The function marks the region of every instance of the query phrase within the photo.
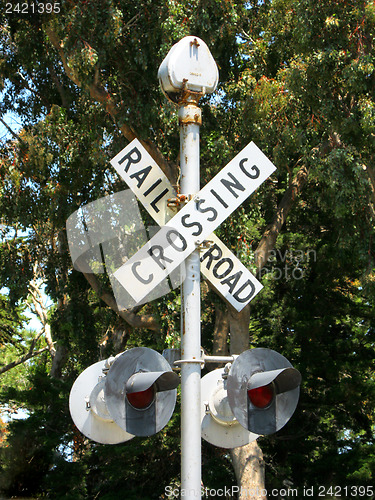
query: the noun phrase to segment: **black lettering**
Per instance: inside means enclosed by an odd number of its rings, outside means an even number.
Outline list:
[[[228,206],[226,202],[212,189],[210,191],[218,200],[222,205],[224,208],[228,208]]]
[[[210,269],[213,260],[219,260],[222,256],[222,251],[218,245],[216,244],[215,244],[207,250],[202,256],[200,260],[202,263],[207,257],[208,261],[206,264],[206,269]],[[215,256],[214,253],[216,250],[217,254]]]
[[[150,166],[146,167],[143,169],[130,175],[130,178],[136,178],[137,180],[137,188],[140,188],[147,177],[152,168],[151,164]]]
[[[206,219],[209,221],[213,221],[216,220],[218,214],[216,209],[210,206],[205,208],[201,208],[201,206],[199,206],[207,200],[201,199],[196,202],[196,209],[201,213],[205,213],[210,211],[212,212],[212,216]]]
[[[166,235],[166,238],[171,246],[176,250],[182,252],[187,248],[187,244],[186,240],[177,230],[173,229],[172,229],[168,231]],[[181,241],[182,242],[182,246],[181,248],[177,246],[171,237],[170,234],[175,234]],[[172,262],[171,259],[170,262]]]
[[[240,191],[244,191],[245,190],[244,186],[240,184],[238,180],[236,179],[232,173],[228,173],[228,175],[232,180],[233,182],[228,181],[230,180],[225,179],[221,179],[221,183],[228,189],[235,198],[238,198],[238,194],[232,189],[234,188]]]
[[[214,266],[213,270],[213,274],[217,279],[221,279],[226,277],[232,270],[234,265],[232,260],[229,258],[223,258]],[[229,264],[227,269],[220,275],[218,273],[219,268],[225,263]]]
[[[142,194],[144,194],[144,196],[148,196],[162,181],[162,179],[160,178]]]
[[[198,222],[192,222],[188,223],[187,224],[186,219],[190,217],[190,214],[186,214],[181,218],[181,222],[183,226],[188,228],[192,227],[196,225],[197,226],[197,230],[194,232],[192,232],[192,235],[197,236],[199,236],[202,232],[203,229],[201,224]]]
[[[124,166],[125,172],[128,172],[129,168],[132,163],[137,163],[141,160],[142,156],[139,150],[135,147],[128,153],[117,162],[121,165],[127,160],[127,163],[125,167]],[[132,156],[135,152],[136,158],[133,159]]]
[[[249,159],[245,158],[240,161],[239,165],[241,169],[248,177],[252,179],[256,179],[259,177],[260,173],[260,172],[259,168],[255,165],[254,165],[250,168],[255,171],[255,172],[256,173],[252,174],[245,169],[244,164]]]
[[[143,278],[138,274],[137,269],[141,263],[141,261],[136,261],[138,262],[134,262],[131,268],[134,276],[142,283],[145,284],[147,284],[151,282],[153,278],[153,274],[150,274],[148,278],[146,279]]]
[[[255,292],[255,287],[251,281],[249,280],[247,280],[236,292],[233,296],[237,301],[243,303],[248,301],[252,297]],[[244,297],[241,298],[239,297],[240,293],[248,286],[250,286],[250,291],[248,295]]]
[[[153,209],[157,212],[161,211],[159,209],[156,205],[156,203],[162,199],[168,192],[169,191],[168,188],[165,188],[150,204]]]
[[[223,285],[225,284],[229,286],[229,293],[232,294],[234,289],[236,286],[238,282],[238,281],[242,275],[243,274],[242,271],[238,271],[238,272],[223,280],[221,283]]]
[[[164,256],[164,250],[162,246],[158,245],[153,245],[148,251],[149,254],[159,266],[162,270],[165,270],[166,268],[164,264],[161,261],[172,263],[173,261],[170,259]],[[155,254],[155,249],[158,253],[159,254]]]

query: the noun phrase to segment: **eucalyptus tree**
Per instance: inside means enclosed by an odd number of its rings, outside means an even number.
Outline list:
[[[373,233],[375,192],[374,151],[375,116],[374,93],[374,49],[375,11],[373,2],[363,0],[315,2],[308,0],[238,1],[181,1],[69,0],[54,4],[53,12],[32,12],[31,1],[23,14],[2,3],[0,72],[3,91],[0,111],[17,113],[23,125],[3,144],[0,169],[2,233],[0,272],[9,303],[15,307],[28,301],[37,313],[43,328],[28,341],[31,393],[10,388],[2,396],[26,403],[34,411],[14,439],[4,460],[8,492],[35,491],[63,496],[63,477],[71,469],[70,483],[76,498],[111,498],[103,492],[115,486],[150,499],[161,496],[168,482],[178,484],[178,466],[158,471],[163,455],[178,462],[176,420],[167,431],[142,445],[118,447],[118,456],[129,464],[121,482],[115,458],[104,447],[87,444],[71,427],[67,407],[67,393],[75,376],[92,362],[130,346],[177,347],[179,342],[179,298],[176,291],[139,309],[119,311],[106,276],[73,271],[65,231],[66,220],[78,207],[124,188],[108,161],[137,136],[175,186],[179,186],[179,141],[175,107],[164,99],[157,80],[157,68],[172,45],[185,35],[197,35],[207,43],[219,67],[220,83],[216,96],[201,99],[203,118],[201,149],[202,186],[252,139],[277,166],[277,172],[217,231],[221,238],[260,278],[266,288],[241,314],[233,310],[203,282],[202,329],[204,348],[215,353],[239,353],[251,346],[271,347],[287,356],[305,375],[299,412],[282,432],[261,442],[265,455],[256,443],[230,453],[238,483],[246,489],[264,486],[263,463],[267,464],[266,487],[282,488],[284,479],[299,488],[313,484],[319,472],[323,484],[371,485],[373,453],[374,354],[373,305],[374,292]],[[218,470],[228,482],[234,480],[226,452],[204,448],[204,484],[217,484]],[[12,451],[36,431],[37,446],[26,446],[23,460]],[[38,482],[29,481],[35,471],[26,464],[32,457],[41,464]],[[148,474],[134,471],[139,460],[147,465]],[[110,473],[93,478],[100,465]],[[49,295],[52,306],[43,305],[43,293]],[[41,431],[54,425],[54,435]]]

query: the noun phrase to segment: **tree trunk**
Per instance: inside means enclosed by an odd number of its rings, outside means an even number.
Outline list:
[[[52,365],[50,373],[50,376],[54,378],[61,379],[62,377],[62,371],[68,356],[68,349],[64,346],[58,345],[56,351],[55,355],[53,358]]]
[[[233,307],[228,306],[229,323],[230,339],[230,354],[239,354],[249,349],[249,333],[250,311],[250,305],[248,305],[240,312],[236,311]]]
[[[216,305],[215,308],[215,325],[213,335],[213,355],[224,356],[228,355],[228,347],[227,342],[229,331],[229,321],[228,314],[226,310]]]
[[[265,471],[262,451],[256,441],[242,447],[235,448],[230,451],[232,463],[240,491],[238,497],[239,500],[262,500],[266,498],[264,494],[265,482]],[[241,312],[237,312],[234,308],[228,307],[230,338],[231,338],[230,349],[230,354],[240,354],[249,348],[249,333],[250,307],[248,304]]]
[[[240,489],[239,500],[245,499],[262,500],[266,498],[265,481],[265,470],[262,452],[256,441],[255,441],[243,447],[232,449],[231,452],[232,463]],[[299,170],[286,191],[276,211],[273,221],[266,229],[255,252],[256,263],[259,272],[267,261],[271,250],[275,247],[276,240],[296,199],[300,193],[308,177],[308,169],[304,164]],[[249,348],[249,335],[250,305],[248,305],[239,313],[231,307],[229,309],[229,323],[231,343],[230,350],[231,354],[239,354]]]
[[[267,498],[266,491],[264,486],[265,482],[265,469],[262,451],[258,445],[256,440],[244,446],[232,449],[231,454],[232,463],[235,473],[239,490],[238,500],[263,500]]]

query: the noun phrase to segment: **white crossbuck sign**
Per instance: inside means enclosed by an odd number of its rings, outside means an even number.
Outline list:
[[[277,169],[252,141],[231,161],[176,214],[167,205],[167,200],[175,196],[175,191],[166,176],[138,140],[135,139],[110,161],[112,165],[134,193],[161,228],[155,236],[114,273],[115,277],[137,302],[142,300],[146,295],[175,269],[208,237],[213,244],[203,251],[200,259],[202,273],[228,302],[239,312],[263,287],[254,276],[212,232]]]

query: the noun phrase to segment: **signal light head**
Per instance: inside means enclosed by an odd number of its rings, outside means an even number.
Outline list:
[[[295,410],[299,399],[299,386],[301,382],[301,375],[284,356],[270,349],[255,348],[244,352],[233,361],[227,380],[228,400],[233,413],[240,424],[245,428],[256,434],[263,435],[271,434],[279,430],[288,422]]]
[[[80,431],[89,438],[104,444],[113,444],[123,442],[131,439],[135,436],[149,436],[158,432],[167,424],[171,417],[175,406],[179,376],[173,372],[167,360],[157,352],[147,348],[140,347],[131,349],[113,358],[95,363],[82,372],[73,385],[70,395],[69,404],[71,414],[74,422]]]
[[[171,417],[175,406],[177,393],[176,388],[179,383],[179,376],[172,371],[170,365],[163,356],[149,348],[141,347],[136,347],[125,352],[116,358],[110,368],[106,377],[104,392],[108,410],[115,423],[123,430],[137,436],[150,436],[158,432],[167,424]]]
[[[256,408],[264,409],[270,406],[275,396],[275,391],[272,383],[267,385],[259,387],[252,389],[248,389],[247,393],[250,401]]]

